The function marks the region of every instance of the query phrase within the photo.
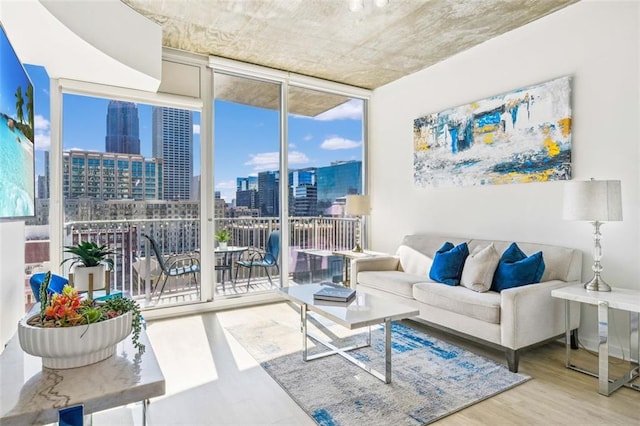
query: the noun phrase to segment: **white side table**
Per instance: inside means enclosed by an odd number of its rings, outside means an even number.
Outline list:
[[[332,251],[333,255],[342,256],[344,261],[344,286],[351,287],[350,279],[349,275],[350,269],[350,261],[354,259],[365,258],[380,256],[387,256],[387,253],[377,252],[366,250],[361,251],[363,252],[357,252],[350,250],[342,250],[338,251]]]
[[[623,386],[640,391],[640,385],[629,383],[639,376],[639,335],[640,291],[625,289],[613,288],[611,292],[595,292],[585,290],[582,284],[552,290],[551,296],[565,300],[566,310],[566,367],[598,378],[598,392],[603,395],[608,396],[613,392]],[[598,374],[578,367],[572,364],[570,360],[570,354],[571,350],[569,346],[570,338],[569,320],[570,316],[570,301],[597,306],[598,312],[598,332],[599,338],[598,359],[599,369]],[[609,379],[609,349],[608,345],[609,339],[609,309],[617,309],[629,312],[630,324],[630,356],[631,370],[619,379]]]

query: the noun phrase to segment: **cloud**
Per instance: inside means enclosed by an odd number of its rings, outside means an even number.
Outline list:
[[[338,150],[351,149],[359,147],[363,144],[360,142],[338,137],[332,137],[323,141],[320,148],[327,150]]]
[[[233,189],[234,191],[237,187],[237,182],[233,180],[229,180],[227,181],[216,182],[215,189],[218,190]]]
[[[236,182],[232,180],[226,181],[216,182],[215,186],[215,190],[220,192],[220,196],[227,202],[231,202],[235,198],[236,194]]]
[[[322,121],[329,121],[345,119],[362,120],[363,116],[363,101],[359,99],[351,99],[349,101],[339,105],[312,118],[315,120]]]
[[[198,134],[199,136],[200,132],[200,125],[198,124],[194,124],[193,127],[193,132],[194,134]]]
[[[277,170],[279,166],[279,152],[268,152],[254,155],[250,154],[251,159],[243,164],[245,165],[253,167],[255,172],[274,170]],[[290,151],[288,157],[289,165],[295,165],[306,164],[311,160],[303,153],[298,151]]]
[[[304,139],[302,140],[307,141],[311,141],[313,138],[314,137],[310,134],[308,134],[302,138]]]
[[[297,147],[296,146],[294,143],[289,143],[288,147],[289,149],[293,149]]]
[[[49,150],[50,146],[50,122],[45,118],[41,115],[34,115],[35,137],[35,146],[36,150],[45,151]]]

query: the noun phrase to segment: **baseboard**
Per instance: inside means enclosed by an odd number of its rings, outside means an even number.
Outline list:
[[[616,338],[614,337],[609,339],[609,353],[610,357],[617,358],[621,360],[629,360],[629,355],[630,351],[628,347],[622,348],[616,344]],[[597,354],[598,352],[598,338],[586,338],[579,335],[578,333],[580,348],[584,347],[584,348]]]

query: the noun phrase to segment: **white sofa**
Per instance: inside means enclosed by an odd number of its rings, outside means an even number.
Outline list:
[[[417,319],[428,324],[465,337],[491,344],[505,350],[508,366],[511,371],[517,372],[520,350],[558,337],[565,332],[565,301],[550,297],[553,289],[578,283],[581,279],[582,256],[579,250],[549,245],[515,242],[528,256],[542,250],[546,268],[540,283],[507,289],[499,293],[494,291],[477,292],[460,285],[454,286],[434,282],[428,277],[435,252],[447,241],[456,245],[467,241],[470,253],[493,242],[499,256],[512,242],[468,239],[430,235],[409,235],[404,238],[395,255],[354,259],[351,263],[352,280],[359,291],[403,301],[419,308],[420,314]],[[580,308],[571,308],[570,327],[575,338],[580,319]]]

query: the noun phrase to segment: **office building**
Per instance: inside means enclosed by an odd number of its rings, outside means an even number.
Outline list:
[[[279,215],[279,172],[275,171],[268,171],[258,173],[258,199],[259,209],[262,216],[272,217]]]
[[[258,209],[258,176],[250,176],[248,177],[237,177],[236,195],[235,206],[238,207],[245,207],[248,209]]]
[[[141,200],[149,200],[160,199],[162,192],[162,160],[154,158],[147,159],[139,155],[133,155],[110,153],[103,153],[88,151],[73,150],[63,152],[63,191],[65,199],[77,199],[86,198],[98,200],[126,199]]]
[[[317,199],[316,172],[316,168],[310,168],[306,169],[296,170],[289,172],[289,214],[293,216],[313,216],[317,215]]]
[[[166,200],[191,200],[191,189],[193,173],[193,116],[191,111],[181,109],[165,107],[153,107],[152,114],[152,143],[153,157],[163,159],[163,185],[162,198]]]
[[[106,121],[105,151],[111,153],[140,154],[139,121],[138,109],[136,103],[115,100],[111,100],[108,105]]]
[[[316,170],[318,213],[322,214],[324,210],[328,209],[339,198],[352,194],[358,194],[362,193],[362,161],[345,161],[343,162],[335,162],[328,166],[322,167],[318,167]]]

